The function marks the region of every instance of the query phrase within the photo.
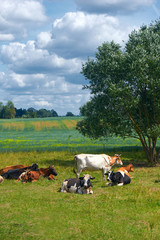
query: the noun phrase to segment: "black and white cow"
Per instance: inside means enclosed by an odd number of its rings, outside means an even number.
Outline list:
[[[70,178],[63,181],[61,192],[65,192],[81,194],[93,194],[92,187],[93,187],[91,182],[90,180],[95,178],[93,177],[92,177],[88,174],[87,174],[82,177],[76,178]]]
[[[17,169],[8,170],[6,173],[2,174],[2,177],[6,179],[18,179],[20,175],[24,172],[29,169],[33,171],[37,171],[38,169],[38,165],[36,164],[32,164],[31,166],[23,168]]]
[[[109,172],[105,174],[105,175],[109,176],[107,178],[108,181],[112,181],[109,183],[109,186],[113,186],[117,185],[120,186],[128,184],[131,182],[131,179],[128,175],[121,171],[119,171],[115,173],[113,171],[109,171]]]

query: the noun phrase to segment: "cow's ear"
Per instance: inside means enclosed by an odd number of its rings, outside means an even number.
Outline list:
[[[95,177],[90,177],[91,180],[95,179]]]
[[[83,177],[79,177],[80,180],[83,180],[85,178]]]
[[[50,165],[49,168],[54,168],[54,165]]]

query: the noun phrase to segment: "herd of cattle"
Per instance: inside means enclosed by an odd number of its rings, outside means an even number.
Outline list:
[[[82,177],[79,176],[81,172],[86,170],[93,171],[100,170],[102,171],[104,182],[106,179],[107,174],[107,180],[109,181],[108,185],[111,186],[117,185],[120,186],[131,183],[131,177],[129,173],[134,171],[132,163],[125,167],[121,167],[117,172],[109,171],[115,164],[123,165],[123,164],[120,158],[120,155],[116,154],[112,157],[108,155],[104,154],[79,154],[74,156],[74,160],[76,160],[77,166],[77,171],[73,170],[76,174],[76,178],[65,179],[62,184],[61,192],[66,192],[82,194],[93,194],[92,185],[91,180],[95,178],[88,174],[86,174]],[[54,180],[57,173],[53,165],[46,168],[38,168],[38,164],[33,164],[30,166],[19,165],[7,166],[0,170],[0,183],[2,183],[4,179],[15,179],[24,183],[37,181],[42,176],[50,180]]]

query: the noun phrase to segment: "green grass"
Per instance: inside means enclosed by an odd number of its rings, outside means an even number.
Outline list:
[[[141,240],[156,240],[160,239],[159,219],[160,215],[160,177],[159,168],[148,168],[144,167],[145,158],[142,152],[123,152],[122,159],[125,165],[131,162],[135,165],[135,171],[132,175],[132,179],[131,184],[121,187],[107,187],[102,178],[102,173],[98,171],[90,173],[96,178],[92,181],[94,194],[92,195],[80,195],[58,192],[64,179],[70,177],[75,177],[72,171],[74,164],[73,158],[74,154],[70,152],[38,152],[34,151],[32,152],[0,153],[0,167],[13,164],[29,164],[36,162],[42,167],[47,167],[51,164],[54,164],[58,174],[55,181],[51,181],[41,178],[38,182],[24,184],[11,180],[5,180],[0,186],[0,223],[0,239],[9,240],[17,240],[21,239],[30,240],[49,240],[54,239],[58,240],[81,239],[95,240],[99,239],[116,240],[132,239]],[[114,170],[119,168],[115,165]],[[156,179],[159,182],[155,183]]]
[[[68,150],[73,152],[98,152],[105,151],[111,149],[115,150],[121,148],[120,151],[126,151],[126,149],[141,149],[141,145],[139,141],[132,139],[128,138],[124,140],[120,138],[115,137],[107,139],[96,140],[90,139],[81,135],[75,128],[76,124],[81,118],[79,117],[74,117],[70,118],[66,117],[60,117],[58,118],[34,119],[20,119],[4,120],[0,120],[0,152],[15,151],[31,151],[35,150],[38,151],[54,151],[52,150],[61,151]]]
[[[113,137],[107,140],[98,140],[94,141],[88,138],[81,136],[75,129],[76,122],[81,118],[72,118],[22,119],[4,120],[0,120],[0,168],[10,165],[20,164],[29,165],[33,163],[38,163],[40,167],[47,167],[54,164],[58,175],[55,181],[51,181],[41,178],[38,182],[24,184],[11,180],[5,180],[0,186],[0,239],[7,240],[70,240],[78,239],[91,240],[125,240],[156,240],[160,239],[159,221],[160,215],[160,178],[159,167],[143,167],[147,165],[144,153],[139,142],[129,138],[125,140]],[[72,170],[75,165],[73,160],[74,154],[79,152],[106,153],[110,155],[117,153],[122,154],[122,160],[125,166],[130,162],[135,166],[135,171],[132,175],[132,179],[131,184],[121,187],[108,187],[102,179],[102,173],[97,171],[90,174],[96,178],[92,181],[94,194],[92,195],[79,195],[59,192],[64,179],[75,176]],[[119,168],[115,165],[114,170]]]

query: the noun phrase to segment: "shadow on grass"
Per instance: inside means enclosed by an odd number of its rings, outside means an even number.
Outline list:
[[[18,148],[19,147],[14,147],[12,148],[8,147],[2,148],[1,147],[0,152],[26,152],[35,151],[39,152],[48,151],[58,151],[56,152],[64,151],[68,151],[74,154],[81,153],[94,153],[92,154],[99,153],[104,153],[108,154],[113,153],[119,154],[125,152],[133,152],[142,151],[142,147],[138,146],[115,146],[115,147],[104,145],[102,146],[63,146],[48,147],[34,146],[36,147],[31,146]]]

